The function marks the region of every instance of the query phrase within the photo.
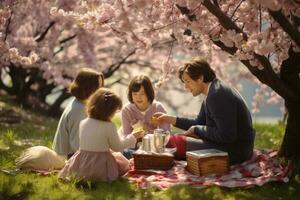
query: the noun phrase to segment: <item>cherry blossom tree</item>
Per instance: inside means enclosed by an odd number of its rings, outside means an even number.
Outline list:
[[[134,46],[148,48],[159,39],[169,37],[174,39],[184,48],[188,49],[192,52],[205,55],[217,72],[226,72],[225,63],[231,58],[243,64],[238,67],[243,76],[248,76],[244,69],[251,73],[255,80],[263,84],[257,92],[256,99],[262,101],[261,96],[266,93],[265,88],[271,88],[272,92],[268,96],[267,102],[274,102],[281,98],[284,99],[288,115],[286,130],[280,152],[282,156],[293,158],[299,157],[300,148],[300,105],[300,82],[299,78],[300,66],[300,2],[296,0],[272,0],[268,1],[256,0],[197,0],[151,0],[147,1],[139,0],[117,0],[115,1],[94,1],[82,5],[89,11],[84,13],[76,12],[66,12],[57,8],[52,8],[52,14],[67,19],[76,17],[77,23],[82,24],[84,29],[97,29],[101,28],[110,29],[118,36],[130,41]],[[172,65],[165,63],[162,67],[164,73],[160,81],[164,81]],[[87,18],[94,12],[98,13],[94,17]],[[104,18],[106,22],[97,23]],[[228,56],[225,56],[220,52],[226,52]],[[227,74],[228,79],[233,78]]]
[[[198,11],[192,12],[195,5],[186,3],[176,5],[183,15],[188,18],[188,27],[193,33],[205,34],[214,45],[233,56],[241,61],[244,65],[260,82],[264,84],[263,87],[269,86],[273,90],[271,97],[276,95],[277,94],[283,98],[288,112],[288,117],[285,135],[282,144],[280,153],[286,157],[299,158],[299,136],[300,86],[300,1],[262,1],[258,0],[248,1],[214,1],[204,0],[199,6],[203,7],[204,11],[199,16]],[[218,27],[210,27],[208,32],[193,28],[193,24],[199,27],[199,21],[208,15],[215,23],[211,24]],[[215,33],[214,28],[218,29]],[[273,101],[270,97],[269,101]]]
[[[262,83],[254,98],[253,108],[257,111],[259,103],[265,102],[270,103],[283,99],[288,112],[288,116],[285,133],[280,151],[281,155],[290,158],[299,158],[300,146],[300,79],[300,2],[296,0],[194,0],[106,0],[74,1],[60,0],[55,2],[38,0],[17,4],[21,7],[32,4],[21,12],[17,12],[11,7],[7,11],[6,7],[1,8],[0,20],[2,36],[1,51],[6,52],[2,55],[1,64],[5,61],[11,64],[22,63],[22,67],[30,62],[38,63],[47,73],[51,72],[50,68],[58,74],[53,76],[56,81],[65,81],[65,77],[74,71],[78,63],[88,63],[93,66],[98,62],[100,56],[112,61],[121,60],[119,56],[102,56],[101,45],[97,46],[98,38],[106,34],[111,37],[104,37],[101,44],[109,44],[114,55],[124,53],[122,59],[131,54],[130,49],[135,50],[135,60],[143,59],[139,66],[145,66],[151,63],[154,70],[161,66],[161,74],[157,81],[157,85],[165,89],[166,82],[174,81],[174,76],[176,69],[182,61],[190,56],[201,55],[207,59],[217,72],[218,76],[234,84],[241,78],[252,78],[254,82]],[[25,24],[33,24],[34,30],[29,38],[24,32],[29,31]],[[50,11],[39,12],[40,8],[32,9],[39,3]],[[114,46],[105,42],[109,40],[118,41],[121,46]],[[76,47],[80,53],[71,53],[73,46],[71,40],[76,42]],[[41,18],[45,21],[41,23],[34,22]],[[271,93],[266,92],[266,88],[272,88]],[[32,10],[29,17],[25,11]],[[66,69],[66,65],[71,66],[70,71]],[[55,38],[48,42],[45,38]],[[154,52],[156,46],[159,51]],[[22,37],[16,37],[20,33]],[[13,29],[17,26],[22,28]]]
[[[299,128],[300,78],[300,1],[254,1],[212,1],[206,0],[204,1],[178,1],[174,6],[178,8],[181,14],[185,16],[185,24],[182,28],[190,31],[188,35],[195,38],[199,37],[205,40],[209,40],[212,46],[227,53],[241,61],[244,65],[259,81],[273,90],[271,97],[278,95],[284,99],[288,113],[288,117],[285,134],[282,144],[280,153],[286,157],[299,158]],[[270,98],[270,102],[274,98]]]
[[[111,78],[107,82],[108,86],[113,84],[122,82],[127,83],[131,76],[129,68],[136,66],[152,69],[153,74],[158,74],[160,65],[163,59],[165,59],[169,53],[169,46],[173,45],[174,39],[169,39],[161,40],[154,44],[148,49],[139,49],[124,38],[122,38],[122,34],[113,34],[111,29],[106,30],[105,27],[86,27],[84,22],[77,23],[76,16],[72,19],[68,19],[51,14],[55,5],[66,12],[70,11],[86,12],[85,7],[76,1],[48,1],[44,0],[24,1],[13,1],[8,0],[0,2],[0,63],[1,71],[0,88],[6,91],[8,94],[16,96],[18,102],[27,107],[38,109],[45,110],[52,115],[56,115],[60,113],[60,105],[70,96],[66,88],[80,67],[91,67],[104,73],[105,78]],[[104,8],[105,12],[99,23],[104,23],[108,18],[112,17],[108,9]],[[54,103],[50,104],[46,101],[48,96],[58,94]],[[94,18],[93,14],[87,14],[86,21],[90,21],[89,17]]]
[[[162,32],[154,40],[152,34],[146,35],[141,39],[133,33],[128,38],[128,33],[108,25],[115,17],[115,9],[108,4],[101,4],[97,1],[82,2],[72,1],[45,1],[41,0],[31,1],[15,1],[7,0],[1,2],[1,33],[0,39],[1,51],[1,75],[0,87],[12,95],[16,96],[18,101],[25,107],[45,110],[52,115],[59,115],[59,109],[64,100],[68,98],[67,85],[80,67],[88,66],[103,72],[106,78],[115,76],[107,81],[108,86],[118,82],[127,86],[132,74],[132,68],[137,67],[152,77],[158,87],[168,80],[173,88],[183,90],[176,86],[178,82],[174,76],[176,70],[172,69],[181,65],[184,58],[191,54],[198,55],[198,51],[189,49],[181,48],[176,38],[167,32]],[[164,93],[159,91],[167,89],[166,84],[158,90],[158,95],[166,100],[171,108],[176,109],[174,103],[163,96]],[[50,94],[59,94],[55,101],[50,105],[46,101]],[[157,31],[165,27],[160,27]],[[127,22],[122,25],[126,26]]]

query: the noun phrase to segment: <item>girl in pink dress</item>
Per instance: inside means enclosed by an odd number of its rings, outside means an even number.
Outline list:
[[[79,149],[67,162],[64,168],[59,173],[59,178],[67,179],[74,178],[81,180],[104,181],[111,181],[115,180],[120,176],[127,172],[129,168],[129,161],[120,153],[116,153],[126,148],[134,147],[137,138],[143,137],[143,133],[140,132],[128,135],[129,136],[121,140],[118,135],[116,126],[111,121],[117,110],[121,109],[122,105],[121,99],[116,94],[109,90],[104,88],[100,88],[89,98],[86,108],[88,117],[80,122],[79,129]]]
[[[144,127],[139,131],[152,131],[156,128],[159,128],[168,131],[170,130],[170,124],[165,123],[159,125],[153,122],[153,114],[157,112],[166,113],[164,106],[160,102],[155,100],[155,93],[151,82],[148,76],[143,75],[139,75],[134,77],[131,81],[128,87],[128,98],[129,102],[122,110],[122,126],[120,130],[120,134],[126,137],[130,134],[137,131],[135,128],[136,126],[140,126]],[[122,154],[128,158],[131,158],[133,153],[136,149],[128,148]]]

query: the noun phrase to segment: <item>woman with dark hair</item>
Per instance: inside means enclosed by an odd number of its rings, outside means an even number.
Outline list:
[[[125,137],[131,133],[138,131],[142,132],[154,130],[156,128],[160,128],[166,130],[170,130],[170,125],[166,123],[158,125],[153,117],[153,113],[159,112],[166,113],[164,106],[159,102],[155,100],[155,95],[153,87],[149,77],[144,75],[140,75],[134,77],[131,81],[128,87],[128,98],[129,102],[122,110],[122,126],[120,132]],[[125,149],[124,154],[127,158],[131,158],[131,155],[134,149]]]
[[[100,87],[104,87],[104,77],[102,73],[89,68],[82,68],[78,73],[75,78],[72,82],[69,88],[69,91],[74,97],[66,107],[63,113],[60,118],[56,132],[53,142],[53,150],[57,152],[58,154],[66,157],[70,157],[79,147],[79,125],[80,121],[86,117],[85,110],[85,102],[89,97],[92,94]]]

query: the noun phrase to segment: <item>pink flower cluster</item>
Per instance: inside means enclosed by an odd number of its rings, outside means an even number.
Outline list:
[[[238,60],[248,60],[253,68],[264,69],[263,65],[256,59],[257,55],[266,57],[272,66],[275,73],[278,73],[283,61],[289,57],[288,52],[290,45],[295,52],[300,52],[300,48],[270,15],[270,11],[281,11],[289,21],[291,14],[300,17],[300,7],[295,1],[285,0],[234,0],[218,1],[218,8],[239,28],[236,30],[223,28],[216,16],[212,15],[206,8],[203,0],[118,0],[114,1],[104,0],[79,1],[73,0],[46,1],[41,0],[35,3],[28,1],[18,3],[14,9],[20,12],[14,12],[10,26],[11,32],[5,43],[0,43],[1,52],[7,52],[6,56],[1,55],[1,63],[4,58],[27,66],[37,61],[37,56],[33,56],[34,52],[47,62],[48,67],[43,67],[45,77],[52,79],[57,83],[63,83],[62,74],[72,75],[80,66],[87,65],[101,70],[118,62],[132,50],[136,50],[127,66],[131,65],[135,61],[134,67],[147,67],[155,70],[154,76],[157,80],[157,86],[165,84],[174,77],[175,67],[180,66],[186,59],[201,55],[209,61],[220,77],[232,83],[236,87],[239,78],[244,77],[250,78],[249,72],[239,65]],[[259,102],[273,103],[277,102],[275,93],[267,96],[260,88],[255,97],[254,110],[258,110]],[[11,14],[10,8],[0,9],[0,28],[3,38],[6,23]],[[220,42],[228,48],[237,49],[232,55],[224,54],[220,48],[214,44]],[[41,42],[36,40],[53,20],[54,24]],[[61,42],[72,36],[75,38],[67,42]]]

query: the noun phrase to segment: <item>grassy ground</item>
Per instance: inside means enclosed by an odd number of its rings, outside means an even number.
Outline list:
[[[186,186],[179,186],[173,187],[165,191],[160,191],[154,188],[150,188],[146,190],[140,189],[123,179],[110,183],[99,183],[95,185],[82,186],[77,183],[65,183],[58,181],[56,175],[42,176],[32,173],[27,172],[10,175],[0,171],[0,199],[7,199],[11,200],[16,199],[81,199],[116,199],[120,200],[125,199],[205,199],[235,200],[250,199],[273,199],[300,199],[300,178],[298,174],[288,183],[269,183],[261,187],[256,187],[249,189],[229,189],[216,187],[212,187],[204,189],[197,189]],[[57,119],[48,118],[32,112],[26,111],[8,103],[9,101],[8,97],[0,96],[0,110],[8,110],[9,120],[0,115],[0,169],[11,169],[15,167],[14,163],[14,159],[18,157],[23,149],[33,145],[43,145],[51,147],[52,141],[57,123]],[[255,124],[257,135],[255,147],[259,149],[266,148],[278,148],[282,137],[284,126],[280,125]],[[16,123],[3,123],[11,120]],[[115,119],[118,124],[119,120]]]

